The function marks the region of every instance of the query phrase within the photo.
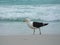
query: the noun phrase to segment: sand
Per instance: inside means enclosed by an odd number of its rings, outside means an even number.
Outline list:
[[[4,36],[0,35],[0,45],[60,45],[60,35],[12,35]]]

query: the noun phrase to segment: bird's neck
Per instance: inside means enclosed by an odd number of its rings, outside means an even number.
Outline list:
[[[25,23],[29,24],[34,23],[32,21],[28,21]]]

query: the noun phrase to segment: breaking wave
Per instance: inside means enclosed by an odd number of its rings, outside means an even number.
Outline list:
[[[60,21],[60,4],[54,4],[56,5],[52,4],[47,4],[43,5],[0,5],[0,21],[18,21],[22,22],[24,19],[25,18],[27,17],[33,19],[31,20],[38,21],[36,20],[41,21]]]

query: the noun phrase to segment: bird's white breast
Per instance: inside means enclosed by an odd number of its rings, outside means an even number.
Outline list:
[[[30,28],[34,29],[36,27],[33,27],[33,22],[29,22],[27,23]]]

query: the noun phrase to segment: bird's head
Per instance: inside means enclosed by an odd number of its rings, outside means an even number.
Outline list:
[[[25,22],[29,22],[32,21],[28,18],[25,18],[24,21]]]

